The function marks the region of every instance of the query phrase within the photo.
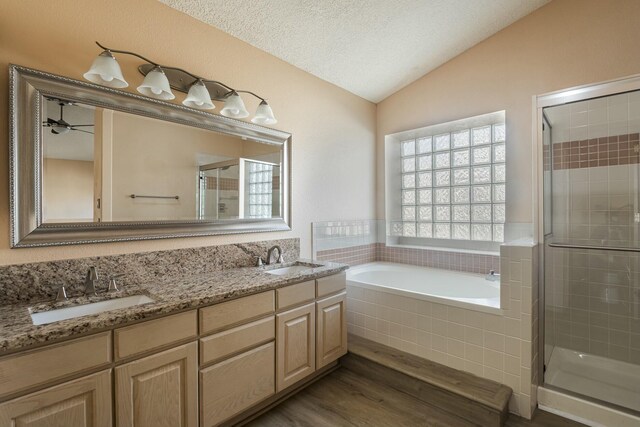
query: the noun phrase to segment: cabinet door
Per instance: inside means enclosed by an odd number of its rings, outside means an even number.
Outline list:
[[[200,372],[201,392],[201,426],[205,427],[217,425],[274,394],[275,390],[275,344],[271,342],[262,346],[248,351],[204,369]]]
[[[110,370],[102,372],[68,382],[0,404],[0,426],[5,427],[13,426],[28,427],[111,427],[112,419],[111,384]]]
[[[116,426],[121,427],[195,427],[197,423],[197,343],[194,342],[120,366],[115,369],[116,395]]]
[[[301,307],[281,313],[277,315],[277,331],[276,335],[277,345],[277,366],[276,383],[278,392],[297,382],[315,371],[315,302]]]
[[[347,334],[346,311],[346,293],[344,292],[337,295],[323,299],[317,302],[317,322],[316,363],[318,369],[336,360],[347,352]]]

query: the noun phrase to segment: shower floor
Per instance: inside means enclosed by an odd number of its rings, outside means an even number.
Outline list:
[[[640,366],[633,364],[561,348],[555,346],[545,373],[545,382],[556,387],[560,388],[638,411],[640,411]]]

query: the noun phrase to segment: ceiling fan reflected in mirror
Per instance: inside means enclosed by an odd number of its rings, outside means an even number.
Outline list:
[[[60,117],[58,120],[50,118],[43,122],[43,126],[51,129],[51,133],[57,135],[65,134],[71,131],[75,131],[80,132],[91,134],[93,135],[93,132],[86,130],[77,128],[84,127],[93,127],[95,124],[71,124],[65,121],[63,117],[64,111],[64,107],[67,105],[72,105],[74,104],[68,101],[56,100],[60,108]]]

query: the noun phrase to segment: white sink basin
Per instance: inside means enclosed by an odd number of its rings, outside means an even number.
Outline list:
[[[315,267],[299,265],[295,265],[293,266],[280,268],[278,269],[271,270],[265,271],[269,274],[283,276],[283,275],[296,274],[303,271],[311,269]]]
[[[34,325],[42,325],[73,318],[129,307],[154,302],[154,300],[144,295],[136,295],[127,297],[118,298],[92,303],[68,307],[30,314]]]

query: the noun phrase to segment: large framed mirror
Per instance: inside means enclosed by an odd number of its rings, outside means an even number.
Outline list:
[[[291,222],[290,182],[291,160],[291,134],[284,132],[121,91],[14,65],[10,68],[10,125],[11,247],[25,247],[270,231],[290,230]]]

